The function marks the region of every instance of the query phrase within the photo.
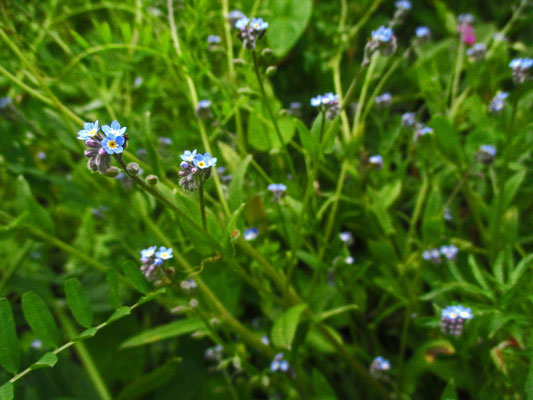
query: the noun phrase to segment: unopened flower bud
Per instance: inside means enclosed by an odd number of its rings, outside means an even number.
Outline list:
[[[236,65],[245,65],[246,63],[246,61],[244,59],[240,58],[236,58],[232,60],[233,64]]]
[[[107,154],[104,148],[103,147],[99,149],[98,152],[98,154],[101,156],[105,156],[103,155]]]
[[[136,163],[132,162],[128,164],[126,168],[128,172],[134,175],[137,175],[139,172],[139,165]]]
[[[192,308],[196,308],[198,305],[199,304],[197,299],[191,299],[189,302],[189,306]]]
[[[178,306],[173,308],[169,311],[174,314],[178,314],[183,313],[186,309],[186,307],[182,306]]]
[[[84,156],[87,157],[92,157],[96,154],[94,154],[94,150],[90,149],[89,150],[85,150],[84,152]]]
[[[267,67],[266,71],[266,75],[268,76],[272,76],[276,73],[277,69],[275,66],[270,66],[268,67]]]
[[[159,178],[155,175],[151,174],[146,177],[146,182],[152,186],[154,186],[159,182]]]
[[[271,57],[273,53],[272,49],[268,48],[266,48],[261,52],[261,56],[265,58],[269,58]]]
[[[120,171],[117,167],[113,166],[110,166],[105,173],[106,176],[111,177],[116,177],[120,172]]]
[[[100,142],[99,142],[96,140],[93,139],[89,139],[85,141],[86,146],[95,148],[100,146]]]

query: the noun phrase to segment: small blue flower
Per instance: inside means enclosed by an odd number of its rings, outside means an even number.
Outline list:
[[[221,42],[221,38],[219,36],[215,35],[209,35],[207,38],[207,42],[210,44],[217,44]]]
[[[169,259],[173,257],[172,252],[174,250],[170,249],[172,248],[160,247],[158,251],[155,254],[155,256],[163,260],[165,260]]]
[[[266,188],[274,193],[278,192],[281,193],[285,192],[287,189],[286,185],[282,184],[273,184],[275,183],[267,185],[269,186]]]
[[[424,26],[421,26],[416,28],[416,36],[421,39],[424,39],[429,38],[430,34],[430,30],[428,27]]]
[[[330,92],[325,94],[322,97],[322,104],[326,105],[338,103],[338,95],[337,95]]]
[[[202,100],[198,102],[198,109],[203,109],[210,108],[212,103],[211,102],[210,100]]]
[[[352,244],[354,240],[352,233],[348,231],[344,231],[340,233],[339,236],[342,242],[349,244]]]
[[[250,228],[245,230],[243,235],[245,240],[248,241],[250,241],[256,239],[258,235],[258,228]]]
[[[141,260],[146,259],[148,259],[155,255],[156,249],[157,251],[157,246],[150,246],[149,248],[141,250]]]
[[[374,155],[370,157],[369,158],[369,162],[370,164],[378,167],[381,168],[383,167],[383,159],[381,155]]]
[[[163,261],[164,262],[161,258],[156,258],[153,263],[154,265],[159,266],[163,265]]]
[[[271,344],[270,343],[269,339],[267,335],[263,335],[261,338],[261,342],[265,345],[267,346]]]
[[[498,92],[491,101],[489,108],[490,111],[495,113],[501,111],[504,107],[505,103],[505,99],[510,95],[506,92]]]
[[[344,261],[345,263],[350,265],[354,263],[354,258],[351,256],[349,256],[345,258]]]
[[[250,23],[250,27],[256,31],[262,31],[267,29],[269,25],[268,22],[263,21],[263,19],[261,18],[253,18]]]
[[[466,23],[471,24],[474,22],[474,18],[472,14],[462,14],[458,16],[457,21],[460,24],[464,24]]]
[[[288,371],[289,367],[289,363],[285,360],[283,358],[283,354],[281,353],[277,353],[273,361],[271,362],[270,367],[271,371],[274,372],[279,370],[284,372]]]
[[[113,134],[109,133],[101,142],[101,144],[105,150],[108,154],[114,154],[114,153],[118,154],[123,152],[123,147],[122,145],[124,144],[125,140],[123,136],[116,136]]]
[[[454,245],[449,245],[445,246],[441,246],[440,249],[440,254],[442,255],[449,260],[454,261],[455,261],[456,257],[458,253],[458,248]]]
[[[250,19],[247,17],[243,17],[238,20],[237,20],[235,24],[235,28],[242,30],[246,28],[250,22]]]
[[[378,105],[390,105],[390,104],[392,101],[392,95],[388,92],[386,92],[381,95],[376,97],[375,99],[375,103]]]
[[[318,106],[322,105],[322,97],[323,96],[319,95],[318,96],[311,98],[310,102],[311,106],[316,107],[320,107]]]
[[[495,157],[497,152],[495,147],[491,145],[483,145],[481,146],[480,147],[480,151],[481,151],[493,157]]]
[[[94,137],[94,136],[98,134],[99,128],[98,120],[93,123],[84,123],[84,129],[78,131],[78,135],[77,139],[82,140],[87,140]]]
[[[111,126],[106,125],[102,126],[102,130],[106,135],[107,136],[112,135],[117,136],[121,136],[125,133],[127,128],[125,127],[121,127],[119,123],[116,120],[111,123]]]
[[[6,108],[7,107],[13,104],[11,97],[1,97],[0,100],[0,109]]]
[[[371,33],[372,39],[373,40],[380,42],[389,42],[393,36],[393,32],[392,29],[384,26],[380,26],[379,28]]]
[[[431,250],[427,250],[422,253],[422,258],[426,260],[426,261],[430,261],[436,264],[440,263],[441,262],[441,258],[440,256],[441,254],[439,249],[429,249]]]
[[[533,59],[529,58],[518,58],[512,60],[509,65],[512,69],[518,69],[525,70],[530,69],[533,65]]]
[[[193,162],[194,159],[197,154],[197,150],[196,149],[192,151],[192,152],[188,150],[184,151],[184,152],[180,157],[183,161],[188,162]],[[183,169],[183,166],[182,167]]]
[[[409,113],[409,112],[403,114],[401,119],[402,123],[403,126],[407,127],[411,127],[415,125],[416,121],[415,117],[415,113]]]
[[[411,9],[411,5],[410,1],[404,0],[400,0],[395,3],[396,8],[407,11]]]
[[[209,153],[205,153],[204,155],[198,154],[194,157],[193,162],[195,166],[201,169],[205,169],[216,165],[217,158],[213,158]]]
[[[390,370],[391,366],[390,362],[382,356],[377,356],[373,361],[371,366],[371,370],[376,371],[381,371]]]
[[[441,318],[451,321],[454,321],[459,319],[464,320],[469,320],[473,318],[473,314],[470,308],[465,307],[461,305],[452,305],[442,309],[441,314]]]

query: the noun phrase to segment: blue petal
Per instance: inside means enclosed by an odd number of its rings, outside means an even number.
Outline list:
[[[104,125],[103,127],[102,125],[102,131],[107,135],[109,135],[110,131],[111,133],[111,129],[108,125]]]
[[[118,145],[122,145],[123,144],[125,140],[123,136],[118,136],[116,139],[116,141]]]
[[[122,135],[125,133],[125,132],[127,128],[126,127],[122,127],[119,132],[121,136]]]
[[[123,151],[123,146],[117,146],[115,149],[115,153],[122,153]]]
[[[114,150],[106,146],[104,148],[107,154],[113,154],[114,151],[112,151]]]
[[[118,121],[114,120],[111,124],[111,128],[116,130],[120,129],[120,123],[119,125]]]

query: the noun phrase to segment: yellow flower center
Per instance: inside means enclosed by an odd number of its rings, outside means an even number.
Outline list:
[[[88,135],[91,137],[93,137],[96,133],[96,129],[91,129],[93,130],[89,131]]]
[[[199,168],[200,167],[204,167],[206,165],[205,162],[201,161],[199,162],[198,163]]]
[[[468,313],[464,312],[462,312],[461,315],[462,318],[464,318],[468,317]]]
[[[456,313],[452,313],[449,315],[453,318],[456,318],[457,316],[457,314]]]
[[[112,149],[116,148],[117,147],[117,143],[115,141],[111,140],[108,143],[108,147]]]
[[[168,253],[162,253],[161,256],[161,258],[168,258]]]

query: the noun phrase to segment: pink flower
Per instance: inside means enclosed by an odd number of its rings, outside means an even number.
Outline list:
[[[472,46],[476,41],[476,36],[474,32],[474,28],[470,23],[466,22],[459,24],[457,29],[458,31],[461,35],[461,41],[468,46]]]

